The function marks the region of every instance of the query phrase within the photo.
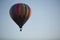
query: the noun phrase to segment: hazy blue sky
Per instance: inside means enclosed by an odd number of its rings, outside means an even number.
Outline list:
[[[60,0],[0,0],[0,39],[5,39],[3,38],[7,39],[11,39],[9,38],[13,39],[11,38],[16,39],[29,39],[27,38],[32,39],[30,38],[34,39],[36,38],[37,39],[59,39],[60,37]],[[12,5],[16,4],[17,3],[24,3],[30,6],[32,10],[32,14],[30,18],[23,27],[23,31],[22,32],[18,31],[20,30],[18,26],[11,18],[9,14],[9,10]]]

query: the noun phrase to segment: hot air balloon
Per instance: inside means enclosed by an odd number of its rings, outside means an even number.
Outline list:
[[[22,3],[18,3],[14,5],[10,8],[9,12],[10,16],[19,27],[20,29],[21,32],[22,30],[22,28],[23,26],[30,17],[31,15],[31,8],[26,4]]]

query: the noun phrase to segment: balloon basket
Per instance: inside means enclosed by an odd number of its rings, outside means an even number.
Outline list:
[[[22,31],[22,28],[20,28],[20,31]]]

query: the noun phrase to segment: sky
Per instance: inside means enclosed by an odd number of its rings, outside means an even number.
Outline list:
[[[0,39],[24,39],[22,40],[27,39],[37,39],[35,40],[40,39],[60,39],[60,0],[0,0]],[[17,3],[24,3],[28,5],[29,5],[32,10],[32,14],[28,21],[27,21],[23,27],[23,29],[21,33],[20,30],[18,26],[11,18],[9,14],[9,11],[12,5],[16,4]]]

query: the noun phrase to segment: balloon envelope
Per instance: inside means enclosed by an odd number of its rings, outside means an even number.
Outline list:
[[[31,9],[27,4],[21,3],[20,3],[13,5],[10,9],[10,15],[11,17],[19,27],[20,29],[20,31],[22,31],[22,27],[26,22],[29,18],[31,14]]]

